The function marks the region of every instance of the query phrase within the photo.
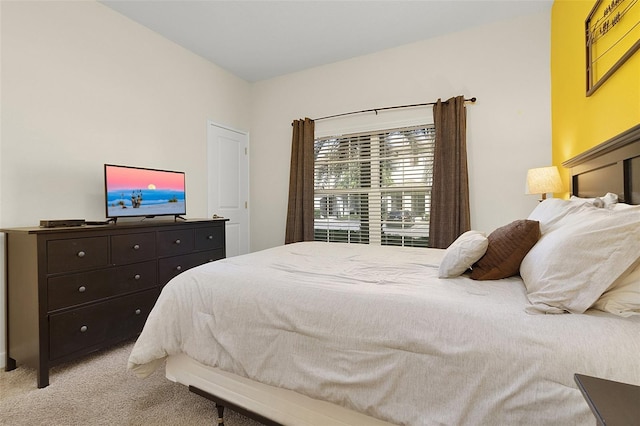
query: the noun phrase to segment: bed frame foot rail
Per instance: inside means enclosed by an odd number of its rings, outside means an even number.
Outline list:
[[[217,424],[223,426],[224,426],[224,409],[226,407],[238,413],[254,420],[266,426],[283,426],[282,424],[261,415],[252,411],[230,402],[222,398],[218,397],[189,384],[189,391],[212,401],[215,403],[218,415]]]

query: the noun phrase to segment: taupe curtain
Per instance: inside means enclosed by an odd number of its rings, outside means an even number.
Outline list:
[[[285,244],[314,240],[314,121],[308,118],[302,120],[294,120],[292,124],[293,128],[288,205],[286,227]]]
[[[433,108],[435,131],[435,146],[433,180],[431,199],[429,237],[429,246],[436,248],[446,248],[461,234],[470,229],[470,216],[467,161],[466,148],[466,109],[463,95],[443,102],[439,99]]]

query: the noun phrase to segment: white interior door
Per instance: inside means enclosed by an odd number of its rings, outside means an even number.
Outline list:
[[[249,253],[249,223],[248,196],[249,192],[248,159],[248,134],[208,122],[208,201],[209,217],[216,215],[229,219],[226,223],[226,257]]]

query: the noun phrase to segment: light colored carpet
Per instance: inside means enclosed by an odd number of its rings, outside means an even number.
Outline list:
[[[141,380],[125,368],[133,342],[128,342],[113,348],[52,368],[50,372],[50,386],[37,390],[35,370],[23,367],[7,372],[0,370],[0,425],[61,425],[215,425],[217,416],[214,403],[188,391],[187,387],[171,382],[164,377],[164,368],[159,369],[147,378]],[[256,426],[260,424],[229,410],[225,409],[225,426]]]

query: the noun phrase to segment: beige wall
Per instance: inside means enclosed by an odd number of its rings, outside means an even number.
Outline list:
[[[339,113],[379,107],[427,102],[459,95],[478,97],[478,103],[468,105],[468,154],[470,177],[472,228],[488,232],[515,219],[524,218],[536,204],[536,196],[524,195],[527,169],[551,164],[550,84],[549,65],[550,35],[550,13],[543,13],[476,28],[254,84],[252,91],[251,186],[252,216],[251,231],[252,251],[283,244],[284,238],[292,119],[306,117],[314,118]],[[361,129],[414,122],[420,114],[423,122],[432,121],[432,109],[426,108],[419,111],[405,110],[401,112],[373,114],[342,120],[317,122],[317,134]]]
[[[104,219],[102,163],[126,164],[182,170],[187,173],[188,214],[192,217],[206,215],[206,120],[210,119],[248,131],[249,84],[103,6],[92,2],[3,2],[2,25],[2,226],[32,225],[42,219],[75,218]]]
[[[206,141],[207,119],[242,130],[249,130],[249,84],[98,3],[69,1],[65,2],[1,2],[1,104],[2,112],[0,150],[0,222],[2,227],[33,226],[43,219],[81,218],[92,220],[104,220],[102,167],[104,163],[124,164],[185,171],[187,178],[187,211],[189,217],[207,217],[207,186]],[[4,300],[0,300],[0,363],[4,363]],[[4,297],[4,283],[0,295]]]

